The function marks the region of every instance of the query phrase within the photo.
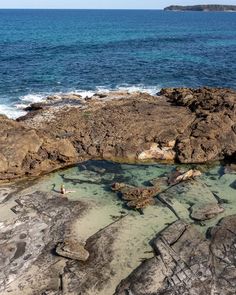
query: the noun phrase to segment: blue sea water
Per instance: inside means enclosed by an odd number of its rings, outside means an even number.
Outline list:
[[[181,13],[153,10],[0,10],[0,112],[6,112],[14,116],[14,105],[24,101],[40,100],[43,95],[54,92],[80,90],[94,90],[99,87],[110,89],[125,87],[135,87],[155,90],[162,87],[177,86],[199,87],[204,85],[236,88],[236,13],[209,13],[195,12]]]

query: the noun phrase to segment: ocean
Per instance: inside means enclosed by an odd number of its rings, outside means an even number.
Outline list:
[[[46,95],[54,93],[76,91],[85,95],[101,89],[108,90],[119,89],[140,90],[155,94],[161,87],[190,87],[211,86],[236,88],[236,13],[192,12],[172,12],[156,10],[0,10],[0,112],[14,118],[22,114],[22,108],[31,102],[40,101]]]

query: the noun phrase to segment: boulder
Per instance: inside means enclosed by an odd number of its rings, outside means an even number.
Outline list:
[[[141,160],[151,160],[149,159],[161,160],[174,161],[176,155],[173,149],[174,144],[173,146],[161,147],[159,147],[156,143],[152,143],[149,149],[142,152],[138,155],[138,159]]]
[[[112,190],[115,191],[120,192],[121,194],[122,199],[126,202],[127,206],[134,209],[140,209],[145,208],[150,205],[154,205],[155,203],[154,197],[160,192],[160,187],[158,186],[144,187],[136,187],[122,183],[114,183],[112,186]]]
[[[77,239],[73,238],[68,238],[63,241],[63,242],[58,244],[56,248],[56,253],[61,256],[75,260],[84,261],[86,261],[87,260],[89,256],[89,252],[85,249],[83,244],[78,241]]]
[[[199,170],[191,169],[187,171],[182,171],[178,169],[177,169],[170,173],[170,174],[168,178],[168,183],[169,185],[173,185],[179,183],[183,181],[186,181],[192,179],[201,175],[201,172]]]

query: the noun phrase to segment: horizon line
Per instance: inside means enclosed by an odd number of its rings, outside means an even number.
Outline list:
[[[34,8],[29,7],[23,8],[16,7],[14,8],[1,8],[0,6],[0,10],[162,10],[165,8],[52,8]]]

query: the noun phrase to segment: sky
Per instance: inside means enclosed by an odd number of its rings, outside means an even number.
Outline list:
[[[80,9],[92,8],[97,9],[158,9],[163,8],[172,4],[179,5],[209,4],[227,4],[236,5],[236,0],[0,0],[0,8],[66,8],[71,9],[75,8]]]

